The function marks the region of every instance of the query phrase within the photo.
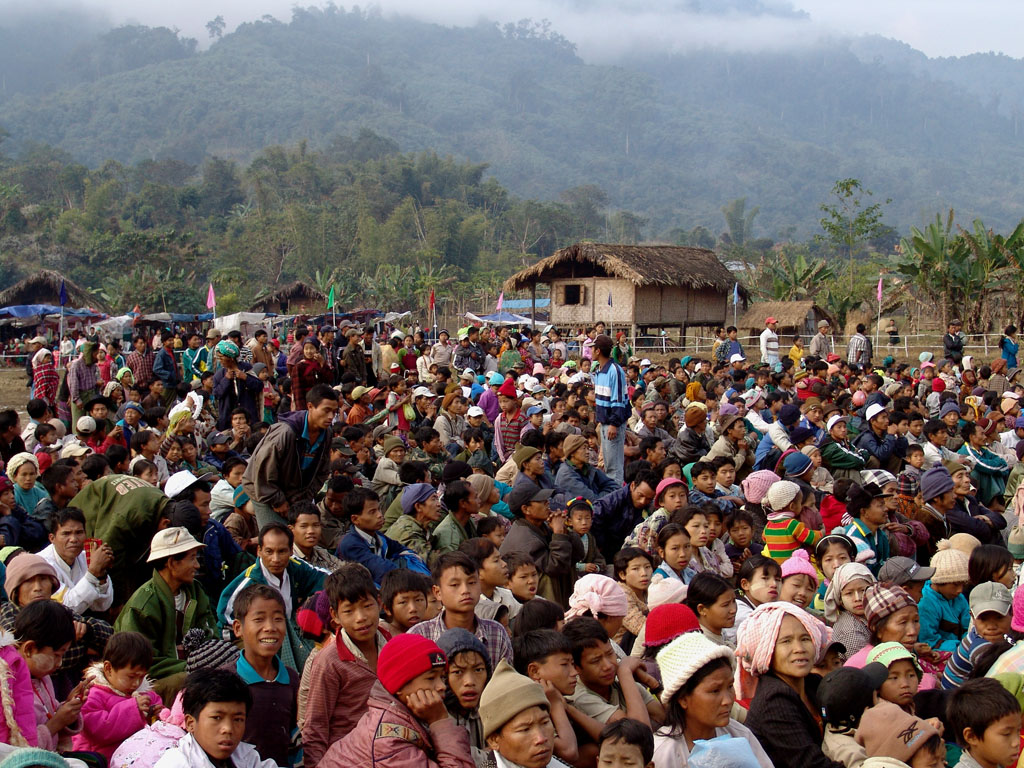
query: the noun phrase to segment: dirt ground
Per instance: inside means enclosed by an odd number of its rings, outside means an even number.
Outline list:
[[[23,369],[17,368],[0,368],[0,410],[11,408],[16,408],[22,415],[26,414],[24,409],[28,398],[29,390],[25,385],[26,377]]]

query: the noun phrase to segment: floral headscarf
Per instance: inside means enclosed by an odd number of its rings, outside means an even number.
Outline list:
[[[224,340],[217,343],[216,348],[217,354],[232,359],[237,359],[239,355],[239,347],[232,342]]]

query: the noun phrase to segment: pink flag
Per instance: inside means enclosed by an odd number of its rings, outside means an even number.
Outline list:
[[[503,299],[504,295],[502,291],[497,299],[496,313],[500,313],[502,309],[503,303]]]
[[[877,301],[880,302],[882,301],[883,287],[883,280],[880,276],[877,287]]]
[[[215,295],[212,283],[210,283],[207,297],[206,306],[209,309],[214,309],[216,305]]]

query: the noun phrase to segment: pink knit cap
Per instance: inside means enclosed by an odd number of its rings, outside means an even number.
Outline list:
[[[746,501],[753,504],[761,504],[769,488],[781,478],[770,470],[760,470],[752,473],[745,478],[741,484]]]
[[[805,574],[809,576],[814,584],[818,585],[818,575],[816,570],[811,563],[807,552],[801,549],[797,549],[781,566],[782,579],[784,580],[790,576],[800,574]]]
[[[684,481],[678,478],[673,478],[669,477],[661,480],[657,485],[655,498],[656,500],[660,499],[664,490],[674,485],[682,485],[686,488],[686,485]]]

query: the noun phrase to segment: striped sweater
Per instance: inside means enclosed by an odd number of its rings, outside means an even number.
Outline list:
[[[780,564],[787,560],[799,547],[804,546],[812,550],[814,546],[821,537],[820,533],[811,529],[794,517],[786,520],[774,521],[769,521],[764,530],[763,536],[765,543],[765,554]]]

